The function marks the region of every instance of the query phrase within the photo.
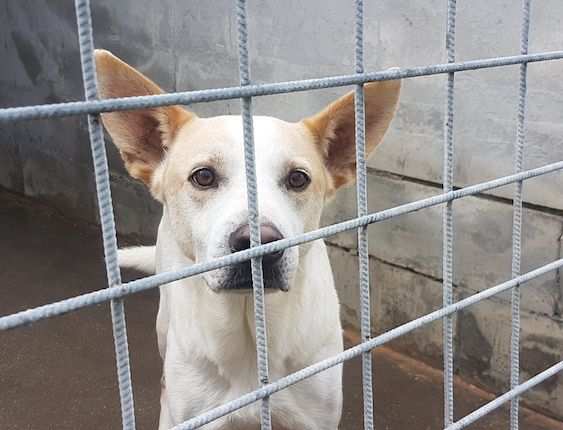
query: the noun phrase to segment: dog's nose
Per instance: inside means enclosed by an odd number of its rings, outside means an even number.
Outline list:
[[[250,229],[248,224],[244,224],[235,230],[229,237],[229,245],[231,249],[231,252],[241,251],[250,248]],[[281,232],[276,227],[271,224],[262,224],[260,227],[261,243],[264,244],[283,239]],[[263,255],[263,264],[271,264],[278,260],[283,254],[283,250],[281,250],[272,254]]]

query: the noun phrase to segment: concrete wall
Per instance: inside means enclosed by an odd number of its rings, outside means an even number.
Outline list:
[[[98,0],[93,3],[95,45],[110,49],[172,91],[237,85],[236,25],[230,1],[122,1]],[[1,107],[76,100],[82,97],[74,14],[69,2],[24,1],[0,3],[0,48],[4,62],[0,70],[0,103]],[[296,1],[249,2],[253,80],[267,82],[350,73],[353,69],[353,2]],[[0,128],[0,186],[47,202],[71,216],[95,223],[96,213],[88,143],[83,117],[7,125]],[[381,332],[441,306],[441,211],[436,207],[370,227],[375,332]],[[380,210],[440,192],[445,75],[405,80],[399,112],[386,139],[369,164],[370,210]],[[455,185],[462,186],[510,173],[516,124],[518,66],[457,74]],[[511,187],[506,187],[455,203],[455,296],[460,299],[510,277]],[[366,65],[368,70],[443,62],[445,2],[436,0],[398,0],[366,3]],[[510,333],[509,298],[506,294],[467,309],[456,318],[456,364],[458,373],[491,390],[507,388]],[[559,360],[563,344],[560,276],[554,272],[522,288],[522,377],[531,376]],[[525,152],[525,168],[563,159],[563,61],[529,65],[528,139]],[[457,59],[461,60],[516,54],[519,50],[520,3],[512,0],[476,0],[458,5]],[[523,270],[529,270],[560,257],[563,226],[562,174],[554,174],[525,183]],[[108,145],[115,207],[120,233],[152,237],[160,210],[140,185],[127,178],[116,151]],[[329,241],[346,324],[357,326],[357,291],[355,234],[339,235]],[[293,121],[314,112],[345,90],[335,89],[256,99],[256,112]],[[561,49],[563,4],[556,0],[544,0],[533,8],[530,52]],[[398,341],[393,345],[439,366],[441,359],[441,326],[438,322]],[[524,397],[530,404],[563,418],[563,383],[556,377]],[[327,212],[325,223],[354,217],[354,190],[343,191]],[[199,115],[240,112],[237,101],[192,106]]]

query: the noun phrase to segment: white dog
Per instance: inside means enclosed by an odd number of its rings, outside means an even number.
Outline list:
[[[159,227],[156,247],[121,250],[121,264],[158,272],[173,270],[249,248],[242,123],[239,116],[222,116],[203,119],[177,105],[133,111],[102,114],[103,122],[118,149],[130,174],[145,183],[155,198],[163,204],[163,216]],[[156,324],[160,354],[163,360],[160,430],[167,429],[209,409],[236,398],[258,387],[252,289],[249,262],[173,283],[160,289],[160,305]],[[351,92],[317,114],[298,123],[290,123],[270,117],[254,117],[254,125],[261,234],[263,244],[318,228],[323,207],[335,191],[355,179],[355,146],[354,97]],[[343,345],[338,300],[324,241],[317,241],[267,256],[263,258],[266,298],[270,378],[274,380],[343,351]],[[337,366],[273,395],[271,401],[273,428],[277,430],[333,430],[338,428],[342,406],[341,366]],[[163,91],[146,77],[108,52],[99,50],[95,53],[100,93],[103,98],[159,94]],[[371,153],[381,140],[395,112],[400,90],[399,80],[365,84],[365,121],[367,154]],[[207,425],[205,429],[259,429],[259,404],[254,404]]]

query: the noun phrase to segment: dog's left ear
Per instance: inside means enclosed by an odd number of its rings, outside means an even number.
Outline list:
[[[315,115],[303,120],[306,127],[311,131],[325,158],[325,165],[332,178],[334,190],[355,180],[356,170],[354,92],[351,92],[337,100]],[[364,85],[365,120],[365,135],[366,157],[370,155],[375,148],[381,141],[394,115],[398,101],[401,84],[400,80],[392,80],[369,83]]]
[[[182,125],[195,118],[194,114],[179,106],[165,106],[127,111],[121,111],[102,114],[102,120],[112,139],[119,150],[126,167],[131,176],[142,181],[152,190],[153,182],[153,174],[164,158],[167,149],[172,145],[175,136]],[[135,69],[108,51],[102,50],[95,50],[95,55],[99,92],[101,98],[110,98],[158,95],[164,92],[155,83]]]

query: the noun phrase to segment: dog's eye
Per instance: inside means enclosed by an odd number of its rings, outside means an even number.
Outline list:
[[[192,173],[190,177],[190,181],[197,187],[202,188],[210,188],[216,186],[216,175],[214,171],[209,168],[204,167],[196,170]]]
[[[287,187],[295,191],[302,191],[310,184],[311,180],[309,176],[305,171],[298,169],[291,171],[287,177]]]

